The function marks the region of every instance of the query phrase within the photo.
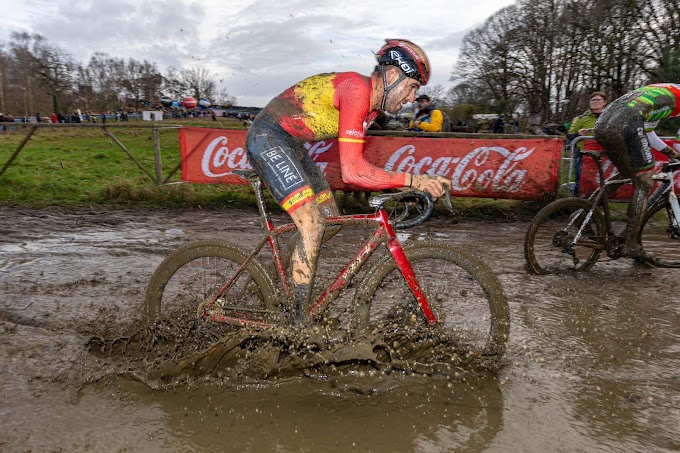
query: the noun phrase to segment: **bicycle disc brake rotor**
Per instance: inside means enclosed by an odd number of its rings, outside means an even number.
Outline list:
[[[680,239],[680,228],[677,227],[671,224],[668,228],[667,233],[669,238],[675,240]]]
[[[559,247],[563,249],[570,246],[573,241],[573,235],[572,235],[565,231],[559,231],[554,234],[552,241],[552,243],[555,247]]]

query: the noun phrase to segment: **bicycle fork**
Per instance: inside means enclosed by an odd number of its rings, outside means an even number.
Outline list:
[[[668,191],[668,199],[671,211],[669,214],[670,225],[668,231],[669,236],[674,234],[674,232],[680,232],[680,204],[676,193],[673,186],[674,182],[673,175],[673,171],[652,176],[654,180],[663,181],[663,186],[655,193],[659,194],[652,196],[650,203],[656,202],[663,192]],[[680,233],[675,233],[676,235]]]
[[[425,318],[430,325],[436,324],[438,320],[431,308],[423,291],[415,275],[415,273],[409,261],[401,244],[394,234],[390,234],[390,239],[387,244],[390,252],[422,311]]]

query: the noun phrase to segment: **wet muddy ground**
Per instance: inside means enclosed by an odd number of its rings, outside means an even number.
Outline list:
[[[154,390],[134,377],[134,368],[104,355],[87,351],[86,344],[94,337],[115,338],[141,317],[142,294],[153,271],[167,253],[190,240],[222,238],[245,246],[255,243],[258,234],[256,213],[248,210],[201,211],[114,211],[0,208],[0,451],[348,451],[399,451],[654,452],[680,450],[680,299],[678,270],[651,269],[626,260],[599,262],[589,273],[563,276],[530,276],[525,272],[522,245],[527,222],[462,222],[456,225],[438,218],[404,236],[409,241],[424,235],[474,251],[496,271],[509,299],[512,326],[509,348],[501,371],[463,380],[398,372],[386,374],[369,368],[356,371],[319,373],[304,377],[291,376],[264,383],[217,376],[209,382],[192,381],[171,390]],[[330,263],[355,241],[355,233],[345,231],[321,258]]]

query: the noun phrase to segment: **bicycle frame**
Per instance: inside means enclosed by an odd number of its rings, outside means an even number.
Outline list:
[[[618,172],[606,179],[601,161],[601,152],[581,151],[582,154],[592,157],[597,165],[600,184],[598,188],[588,199],[592,204],[588,213],[582,222],[580,227],[571,243],[567,249],[571,248],[578,243],[584,229],[598,206],[602,207],[605,220],[606,232],[607,237],[613,236],[611,217],[608,200],[608,195],[620,186],[630,182],[630,179],[620,179]],[[674,214],[674,218],[675,226],[680,228],[680,205],[674,189],[674,169],[671,165],[666,172],[662,172],[653,176],[653,180],[662,181],[662,183],[652,194],[649,199],[648,208],[655,205],[663,196],[668,196],[670,204]],[[601,245],[597,244],[590,244],[589,246],[594,249],[606,249],[606,244]]]
[[[673,166],[669,166],[668,171],[659,173],[659,174],[653,176],[653,180],[662,181],[661,185],[650,197],[649,206],[656,204],[661,197],[667,194],[668,200],[674,215],[673,221],[676,228],[680,228],[680,205],[677,194],[675,192],[674,170]]]
[[[313,316],[323,312],[350,282],[381,243],[386,243],[388,249],[420,307],[424,316],[429,324],[436,324],[437,319],[430,306],[392,225],[386,210],[381,208],[372,214],[365,214],[327,217],[325,221],[326,225],[377,225],[377,229],[361,247],[358,252],[339,273],[330,285],[312,304],[310,311]],[[238,268],[234,274],[214,296],[205,308],[202,317],[207,320],[243,326],[248,325],[263,326],[264,322],[220,315],[209,315],[210,308],[225,291],[234,283],[250,260],[258,254],[266,244],[270,247],[276,269],[286,297],[290,301],[293,296],[293,289],[286,273],[278,240],[279,235],[298,229],[293,222],[278,227],[274,226],[266,206],[259,178],[252,177],[248,179],[255,192],[264,234],[254,249],[247,258]]]

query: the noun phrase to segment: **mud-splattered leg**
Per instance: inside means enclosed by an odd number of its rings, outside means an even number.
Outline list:
[[[320,206],[315,203],[310,203],[296,210],[291,216],[298,229],[299,234],[291,258],[291,276],[296,289],[294,323],[298,324],[309,320],[309,302],[321,244],[324,236],[325,226],[325,216]]]

